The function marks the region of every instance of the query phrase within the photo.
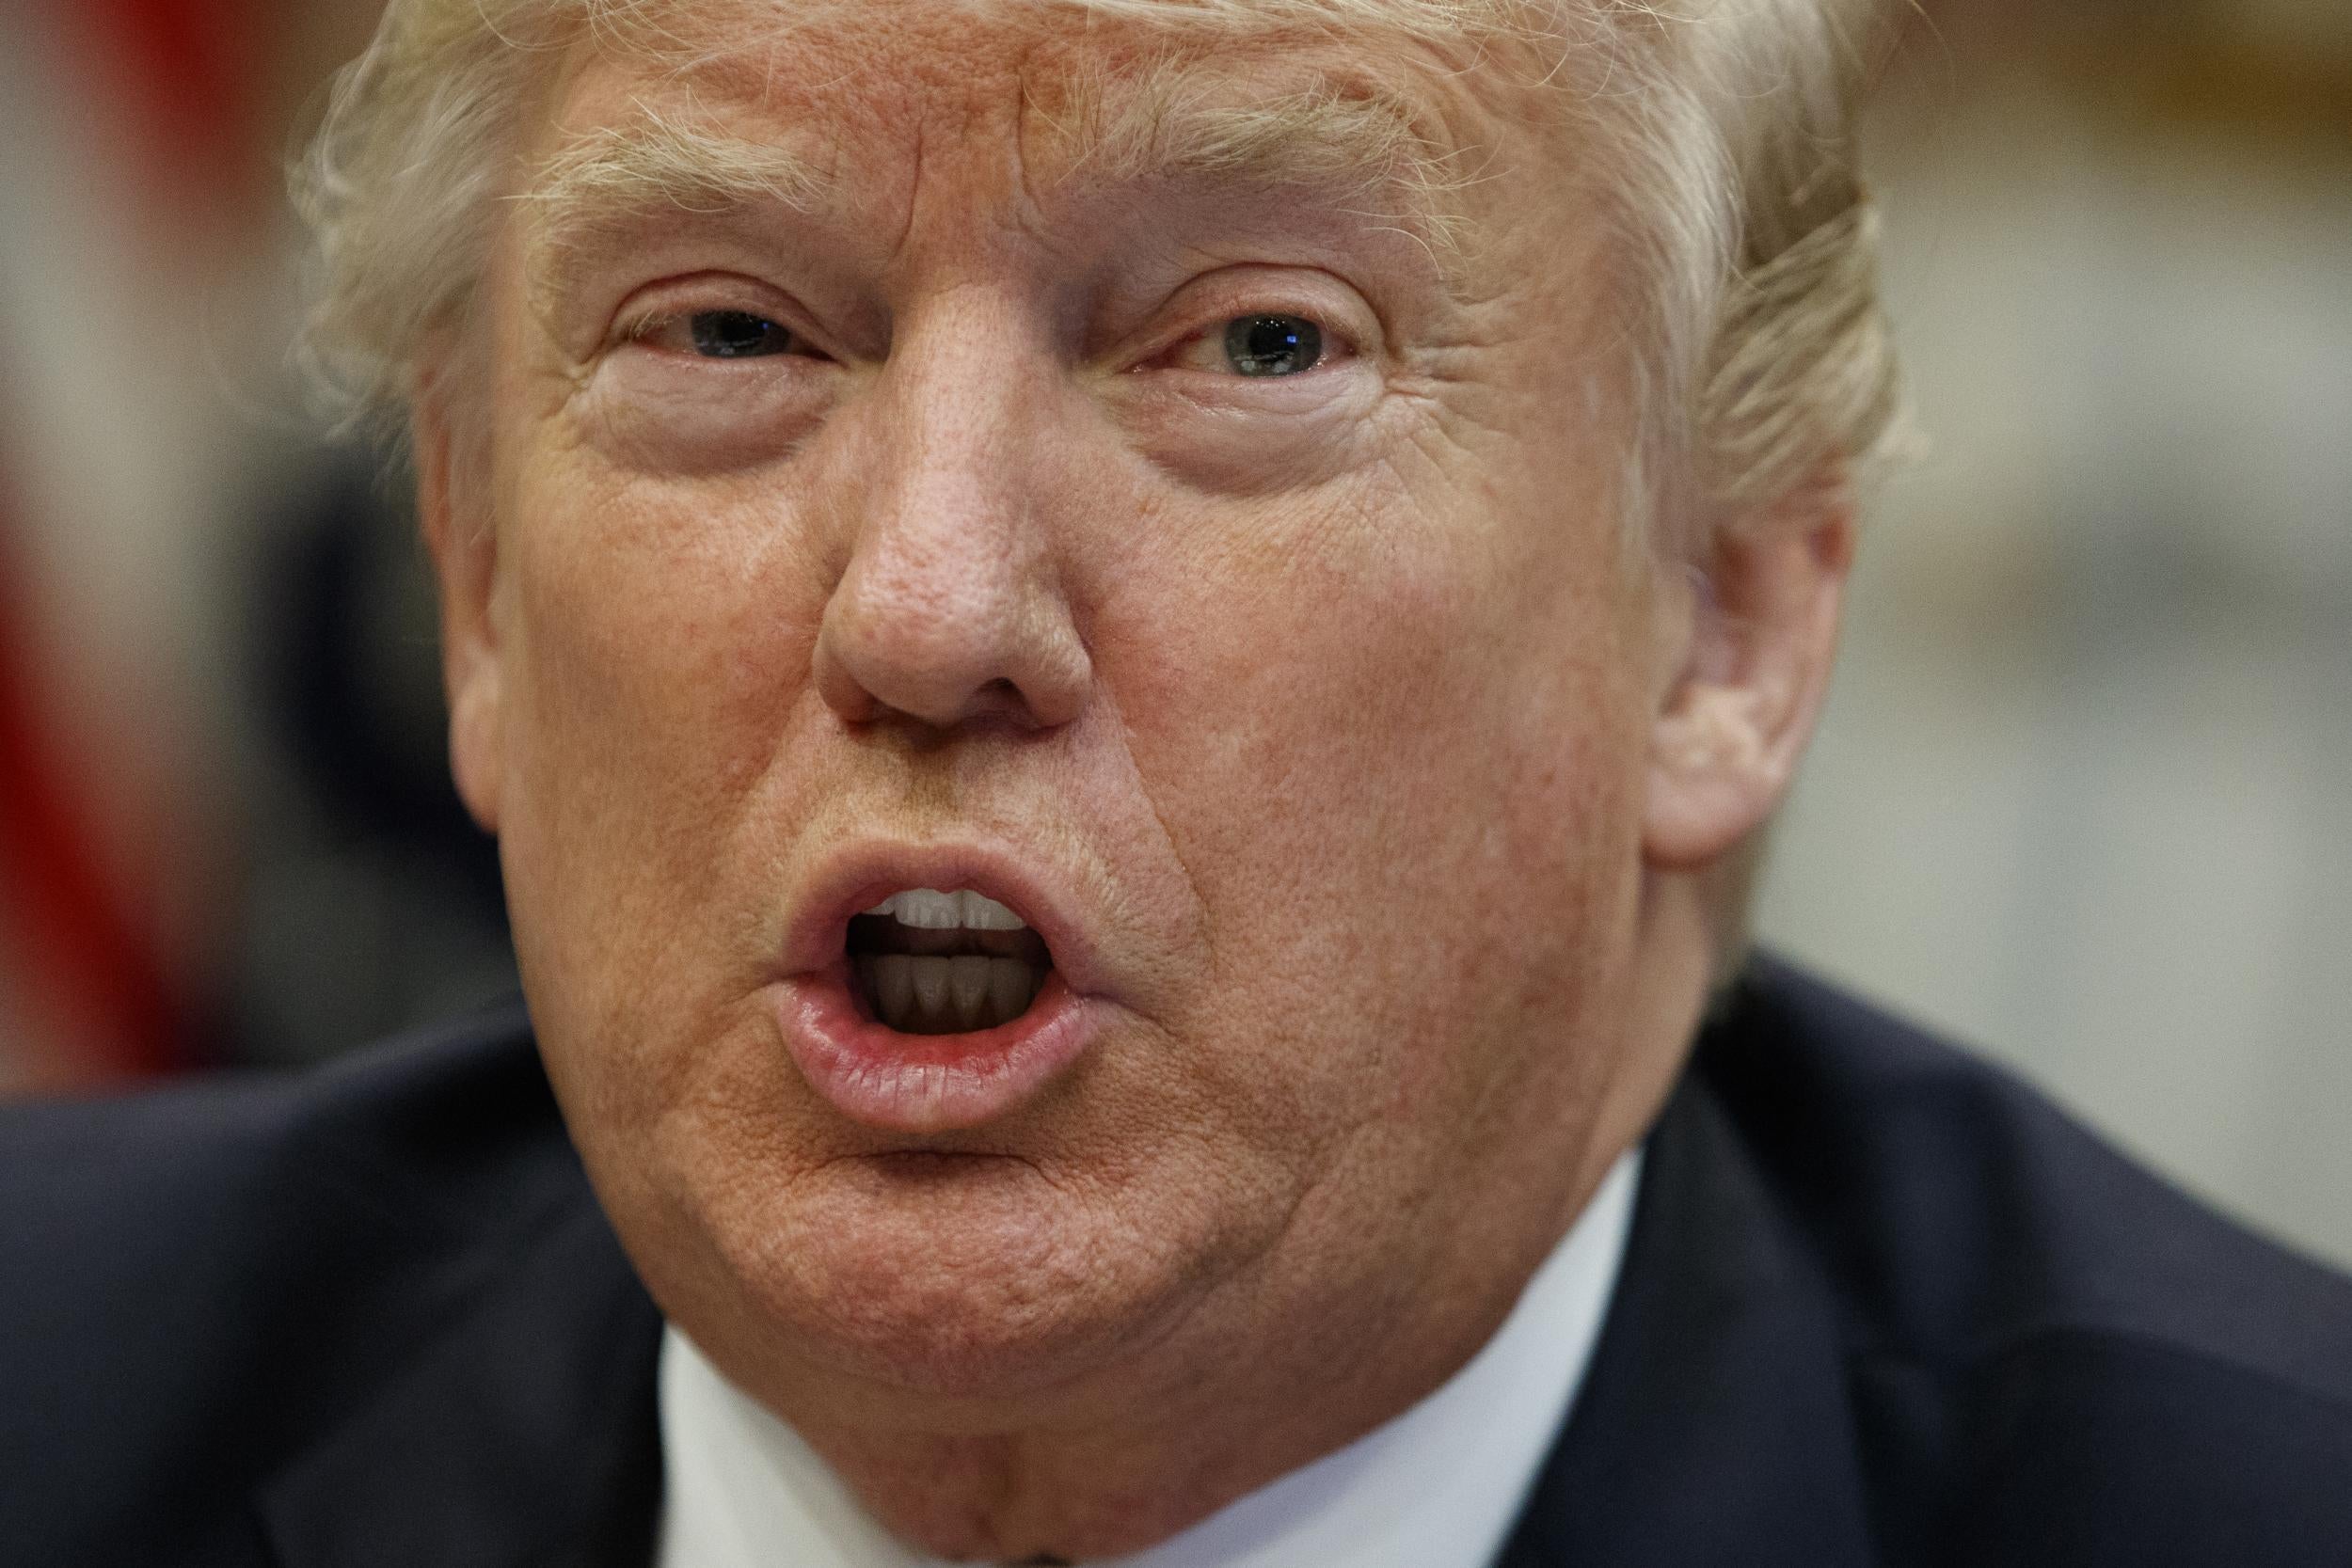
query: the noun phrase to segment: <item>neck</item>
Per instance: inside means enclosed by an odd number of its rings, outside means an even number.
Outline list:
[[[1457,1340],[1401,1343],[1329,1359],[1315,1375],[1296,1366],[1275,1379],[1263,1355],[1242,1363],[1257,1374],[1248,1388],[1205,1383],[1189,1391],[1167,1386],[1126,1402],[1128,1409],[1154,1411],[1153,1420],[1051,1421],[996,1432],[929,1432],[787,1415],[792,1425],[890,1534],[946,1560],[1006,1562],[1089,1560],[1135,1553],[1174,1536],[1251,1492],[1345,1445],[1415,1403],[1443,1382],[1491,1335],[1495,1323],[1480,1321]]]
[[[1631,1214],[1638,1162],[1630,1156],[1612,1173],[1568,1237],[1538,1269],[1502,1329],[1434,1395],[1362,1440],[1304,1465],[1168,1544],[1179,1560],[1411,1561],[1438,1568],[1486,1561],[1500,1548],[1565,1410],[1571,1409],[1613,1290]],[[806,1440],[724,1384],[693,1345],[675,1341],[662,1357],[663,1419],[671,1443],[677,1535],[665,1535],[664,1563],[709,1560],[711,1543],[764,1541],[783,1547],[821,1535],[840,1547],[838,1563],[903,1561],[869,1509],[849,1494],[839,1472],[822,1464]],[[1054,1561],[1041,1553],[997,1561]],[[979,1555],[1016,1548],[977,1546]]]

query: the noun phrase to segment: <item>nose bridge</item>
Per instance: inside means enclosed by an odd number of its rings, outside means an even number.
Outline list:
[[[1041,351],[1025,351],[1008,313],[974,296],[904,324],[877,386],[860,451],[865,476],[853,483],[849,560],[828,607],[817,652],[819,690],[845,718],[860,721],[891,710],[936,727],[993,715],[1032,726],[1066,722],[1083,698],[1086,658],[1059,590],[1049,512],[1039,493],[1054,470],[1043,436],[1051,400],[1050,363]]]
[[[992,333],[989,312],[967,310],[915,325],[895,346],[883,376],[880,428],[869,435],[872,481],[867,506],[860,521],[860,548],[893,557],[907,553],[952,568],[957,552],[993,551],[1001,555],[1022,542],[1029,499],[1024,486],[1032,472],[1023,459],[1034,410],[1023,407],[1022,384],[1036,379],[1038,369],[1012,346],[1001,325]]]

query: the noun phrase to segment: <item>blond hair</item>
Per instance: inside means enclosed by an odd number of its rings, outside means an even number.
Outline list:
[[[1859,473],[1887,449],[1898,408],[1893,353],[1875,294],[1874,216],[1855,166],[1851,120],[1879,30],[1872,0],[1039,0],[1145,22],[1210,29],[1387,27],[1423,38],[1534,43],[1551,55],[1562,97],[1617,153],[1609,197],[1635,276],[1644,442],[1632,460],[1636,510],[1711,518],[1767,504],[1831,467]],[[294,176],[295,200],[316,237],[319,277],[307,350],[350,420],[400,427],[428,341],[467,319],[489,260],[523,107],[545,55],[589,31],[615,47],[658,46],[676,0],[390,0],[372,45],[339,76],[325,124]],[[775,0],[780,8],[813,10],[834,0]]]

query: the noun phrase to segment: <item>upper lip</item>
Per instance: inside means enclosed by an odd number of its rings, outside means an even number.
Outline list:
[[[914,887],[951,892],[969,888],[1011,909],[1042,939],[1064,983],[1080,995],[1093,993],[1100,986],[1091,945],[1062,894],[1007,852],[977,845],[875,843],[846,847],[828,856],[794,904],[782,959],[787,974],[804,976],[822,973],[844,958],[849,922],[895,893]]]

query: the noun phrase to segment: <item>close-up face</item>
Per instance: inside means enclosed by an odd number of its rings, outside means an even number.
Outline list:
[[[1477,1340],[1626,1140],[1672,1066],[1636,1026],[1646,754],[1660,676],[1647,548],[1619,493],[1634,438],[1621,278],[1572,136],[1505,67],[1402,38],[1184,34],[1051,9],[890,4],[812,19],[779,8],[696,8],[660,55],[583,41],[548,68],[485,309],[487,373],[420,443],[452,594],[480,598],[480,634],[452,652],[457,768],[470,805],[499,833],[527,995],[564,1112],[607,1207],[663,1308],[772,1404],[910,1393],[1078,1409],[1105,1368],[1159,1368],[1170,1401],[1235,1344],[1269,1360]]]

